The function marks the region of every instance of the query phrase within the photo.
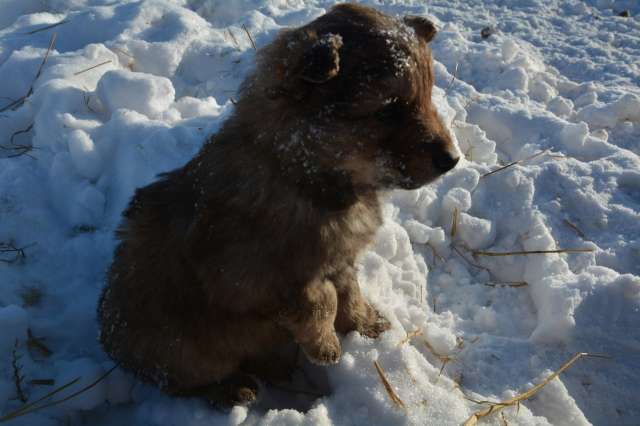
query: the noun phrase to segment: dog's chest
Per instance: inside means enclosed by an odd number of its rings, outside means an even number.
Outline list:
[[[347,211],[338,215],[332,216],[321,228],[320,236],[322,245],[326,248],[329,262],[333,264],[345,262],[351,262],[358,254],[362,250],[371,243],[382,221],[377,203],[370,203],[358,202]]]

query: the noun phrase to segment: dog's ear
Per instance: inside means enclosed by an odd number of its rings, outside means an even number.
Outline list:
[[[428,43],[436,36],[437,30],[434,24],[429,20],[423,17],[410,15],[405,17],[404,18],[404,23],[409,26],[413,28],[417,35]]]
[[[307,33],[306,36],[312,44],[304,53],[302,59],[302,69],[300,75],[301,79],[308,82],[318,84],[322,84],[335,77],[338,73],[340,69],[340,58],[339,51],[343,44],[342,37],[336,34],[326,34],[318,38],[314,33]]]

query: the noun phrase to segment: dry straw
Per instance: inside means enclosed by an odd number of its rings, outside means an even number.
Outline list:
[[[458,217],[459,213],[457,207],[455,207],[452,214],[452,227],[451,225],[450,235],[452,238],[456,236],[457,231]]]
[[[472,252],[474,256],[488,256],[493,257],[506,256],[519,255],[542,254],[548,254],[571,253],[581,253],[592,252],[595,250],[592,248],[569,248],[567,249],[543,250],[522,251],[502,252],[478,251],[474,251]]]
[[[604,358],[611,359],[605,355],[585,353],[583,352],[575,355],[561,366],[561,367],[540,383],[534,386],[530,389],[510,399],[501,402],[483,401],[478,401],[466,398],[478,404],[488,404],[488,407],[474,413],[464,422],[463,426],[475,426],[480,419],[501,411],[506,408],[512,406],[519,407],[520,403],[532,397],[551,381],[557,377],[563,372],[573,365],[579,358],[586,357]]]
[[[519,288],[528,286],[528,283],[524,281],[507,281],[503,282],[488,282],[484,284],[485,286],[492,287],[504,287]]]
[[[80,75],[81,74],[99,67],[103,66],[112,62],[111,60],[108,60],[98,64],[74,73],[74,76]]]
[[[455,358],[448,355],[444,355],[437,352],[433,346],[426,340],[424,340],[424,344],[427,348],[432,354],[433,355],[440,360],[442,364],[439,372],[439,376],[443,374],[444,369],[449,362],[455,361]]]
[[[388,394],[391,400],[398,409],[406,410],[406,406],[397,394],[386,377],[384,371],[378,362],[374,361],[374,365],[382,382],[384,387]]]
[[[24,33],[26,35],[30,35],[34,34],[54,28],[61,25],[65,24],[70,21],[66,19],[63,20],[56,23],[44,26],[28,32]]]
[[[402,340],[395,346],[400,347],[411,341],[414,338],[419,336],[423,334],[423,333],[422,329],[416,329],[416,330],[409,332],[407,332],[406,337]]]

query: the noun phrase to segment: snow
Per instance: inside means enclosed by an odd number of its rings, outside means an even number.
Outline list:
[[[133,72],[126,70],[107,71],[98,82],[96,93],[106,110],[110,114],[119,109],[125,109],[135,111],[148,116],[150,118],[156,118],[174,102],[175,91],[171,82],[168,78],[156,76],[140,72]]]
[[[391,193],[384,205],[385,222],[374,246],[359,259],[359,279],[363,292],[393,324],[393,328],[375,341],[353,333],[342,338],[343,356],[338,365],[314,371],[331,387],[331,394],[302,409],[299,395],[286,394],[285,405],[256,407],[217,411],[198,400],[169,398],[118,368],[90,390],[59,405],[13,420],[15,425],[94,424],[197,425],[402,424],[459,425],[481,407],[468,400],[506,400],[540,382],[576,352],[594,352],[614,357],[580,360],[531,399],[504,411],[509,425],[635,424],[640,413],[640,261],[640,3],[634,0],[415,1],[365,2],[393,15],[423,15],[433,20],[440,30],[432,44],[435,60],[434,101],[464,157],[457,168],[429,187]],[[115,244],[113,232],[134,189],[152,182],[157,174],[185,164],[233,110],[233,98],[244,77],[253,69],[255,53],[244,27],[259,47],[269,43],[281,28],[301,25],[321,15],[334,1],[220,0],[105,1],[101,0],[4,0],[0,9],[0,244],[24,250],[0,253],[0,414],[19,408],[14,382],[13,351],[19,358],[25,393],[32,402],[53,389],[28,383],[33,379],[55,379],[55,387],[80,377],[59,398],[88,385],[113,366],[97,343],[96,303]],[[559,248],[588,248],[593,252],[501,257],[473,256],[472,251],[553,250]],[[372,364],[377,360],[407,408],[401,411],[392,404]],[[39,78],[33,82],[54,32],[58,37]],[[51,350],[50,357],[27,343],[28,331]],[[33,94],[17,109],[2,107],[27,94],[33,85]],[[399,346],[407,334],[417,329],[423,334]],[[525,160],[497,173],[485,174],[515,160]],[[484,40],[479,32],[489,25],[497,31]],[[451,231],[454,213],[458,215],[455,236]],[[499,425],[498,415],[481,421]],[[451,356],[442,373],[442,356]],[[616,16],[626,8],[632,17]]]

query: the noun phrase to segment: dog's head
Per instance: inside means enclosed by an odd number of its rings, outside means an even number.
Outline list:
[[[278,149],[295,162],[308,160],[322,168],[332,168],[349,176],[356,187],[413,189],[422,186],[453,168],[459,159],[447,130],[438,116],[431,99],[434,76],[431,52],[428,44],[436,33],[435,25],[423,18],[409,17],[399,20],[359,5],[345,4],[334,7],[331,11],[303,27],[285,32],[272,44],[262,51],[257,72],[246,91],[259,91],[269,105],[263,105],[264,118],[272,127]]]

